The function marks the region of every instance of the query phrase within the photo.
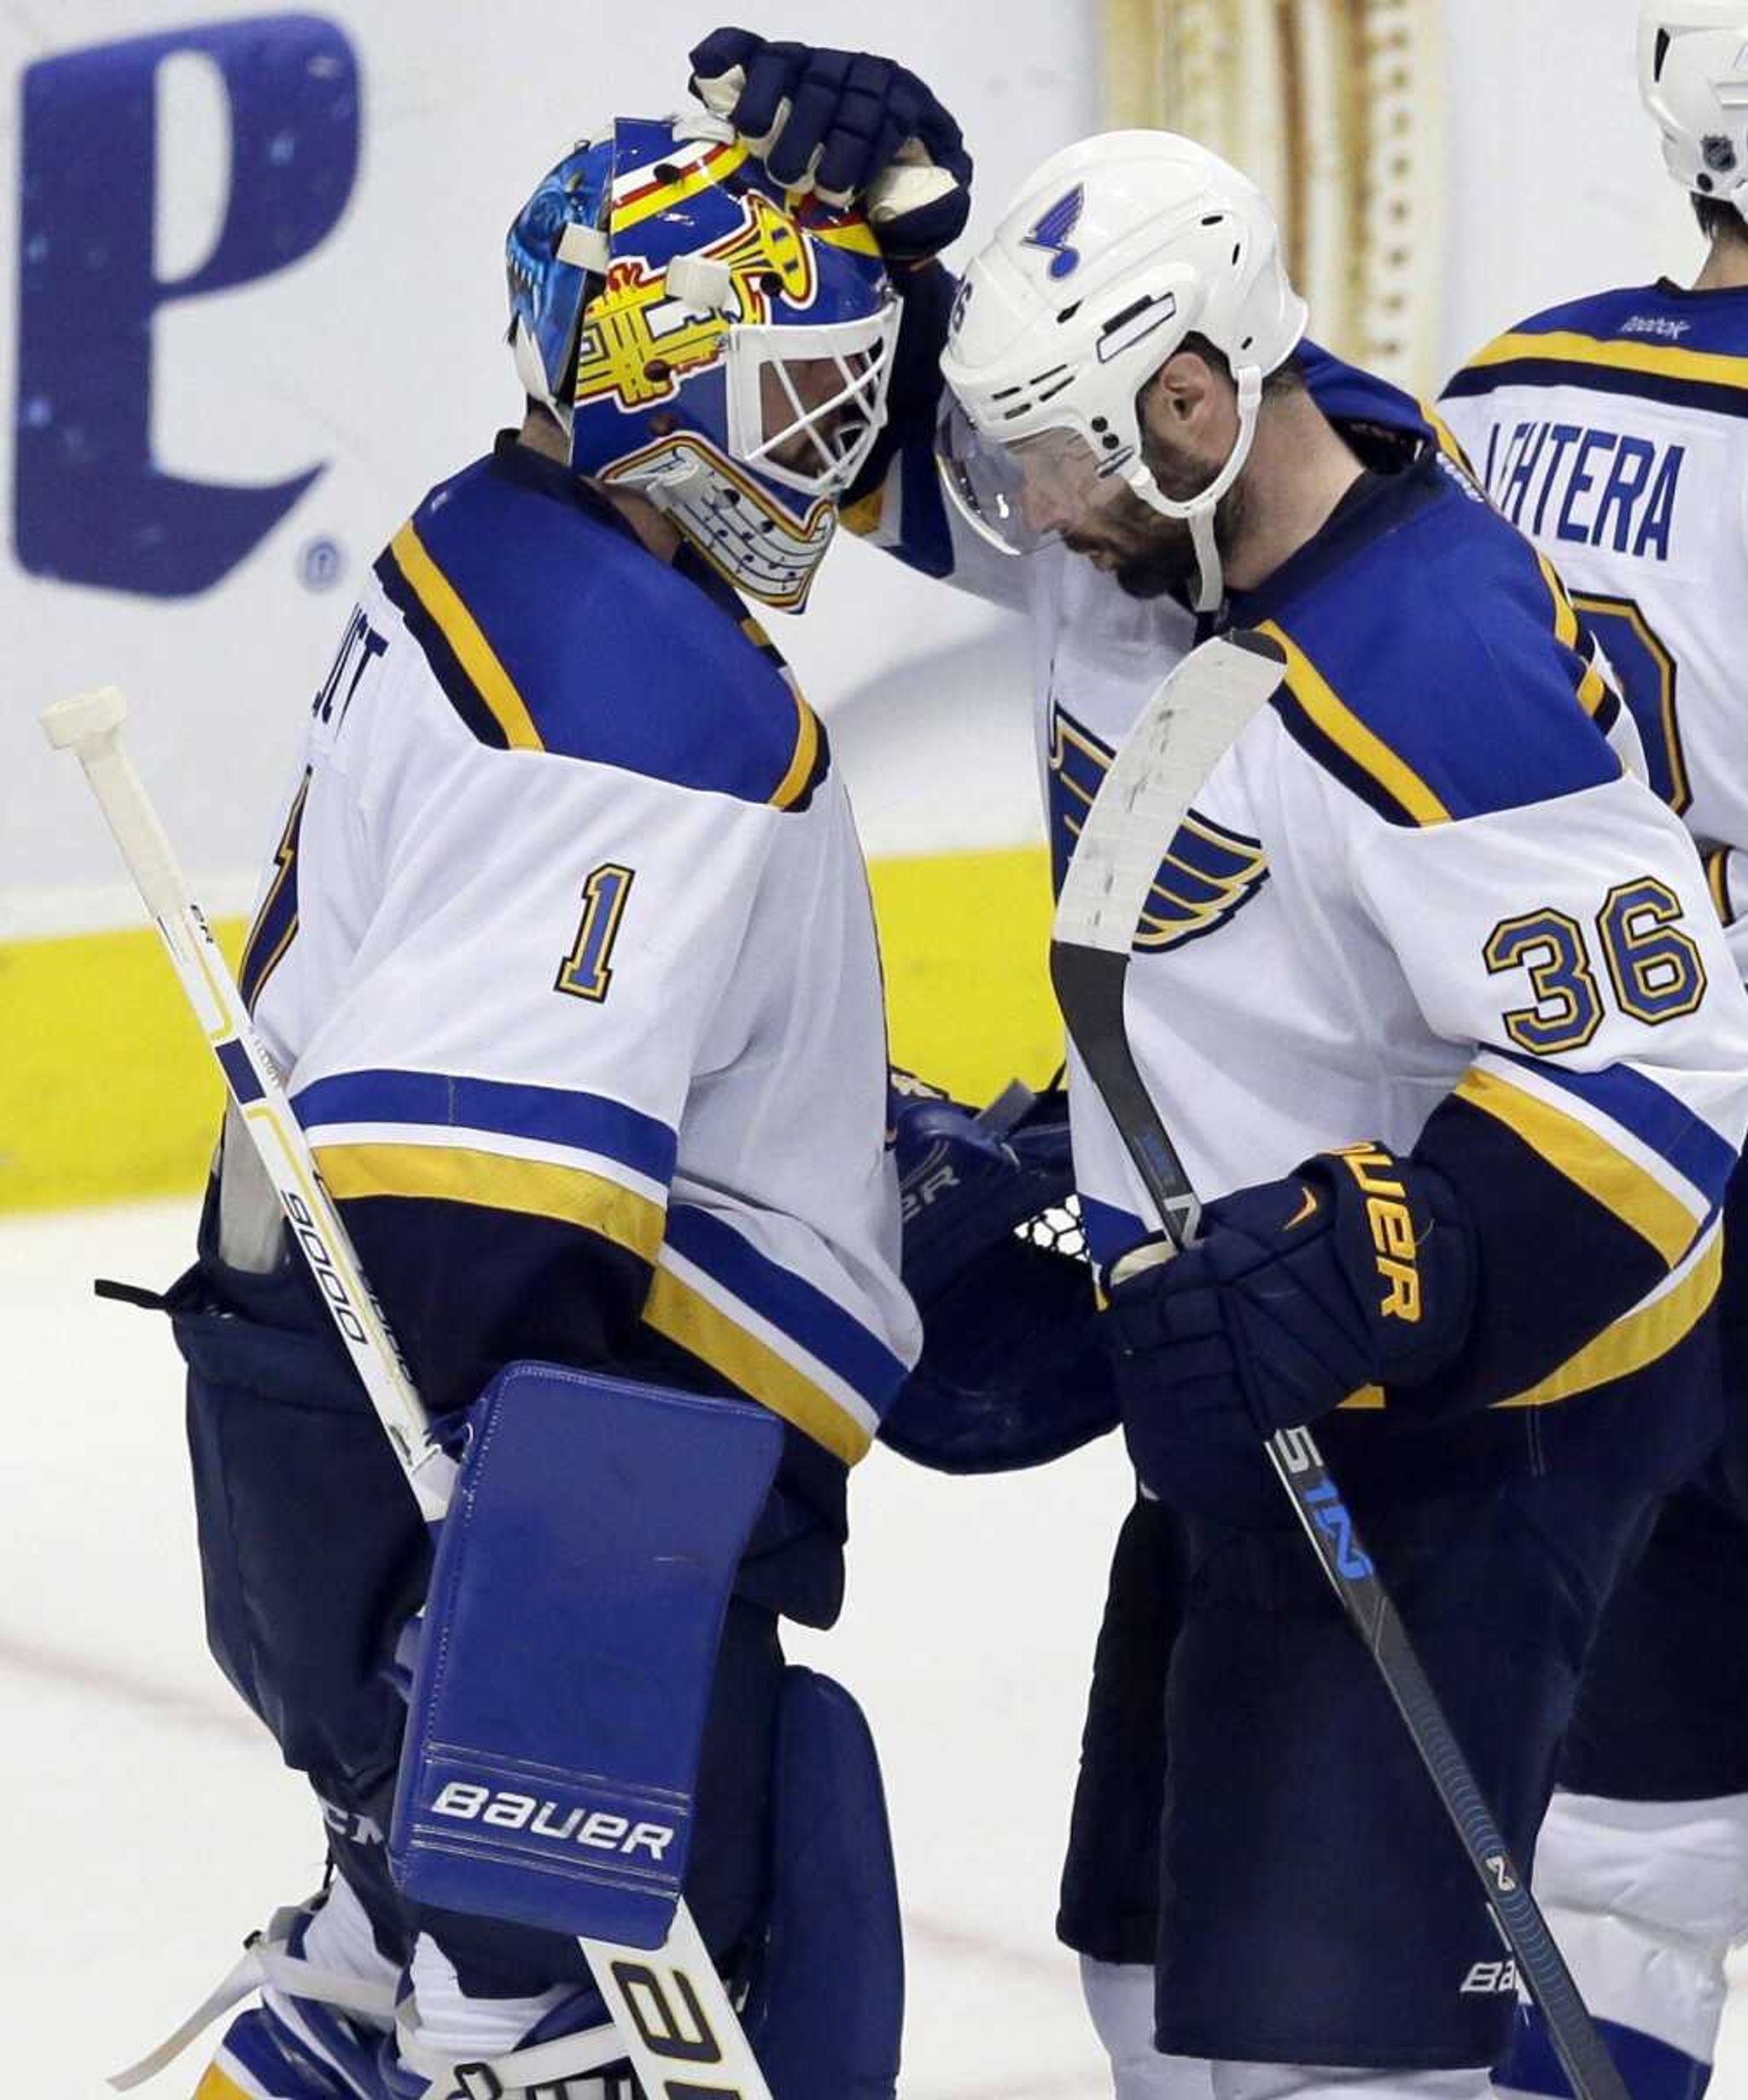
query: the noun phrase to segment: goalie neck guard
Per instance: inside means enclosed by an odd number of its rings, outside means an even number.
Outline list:
[[[868,457],[882,418],[900,312],[872,236],[862,219],[784,196],[725,125],[703,119],[616,120],[605,137],[581,143],[549,172],[511,226],[506,243],[512,346],[522,388],[568,431],[573,471],[641,493],[734,585],[769,608],[799,610],[836,524],[836,502]]]

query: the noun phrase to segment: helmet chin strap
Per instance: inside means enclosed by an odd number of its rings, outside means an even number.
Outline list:
[[[1224,568],[1216,538],[1217,507],[1235,484],[1250,456],[1255,439],[1265,376],[1257,366],[1245,366],[1235,374],[1239,427],[1231,453],[1215,477],[1197,496],[1181,502],[1166,497],[1139,452],[1125,477],[1132,489],[1156,512],[1189,525],[1199,569],[1192,610],[1203,614],[1218,611],[1225,595]]]

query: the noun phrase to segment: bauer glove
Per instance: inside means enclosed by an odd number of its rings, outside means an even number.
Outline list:
[[[1256,1448],[1281,1429],[1316,1420],[1366,1387],[1411,1387],[1438,1373],[1463,1346],[1476,1288],[1473,1240],[1451,1185],[1437,1172],[1369,1143],[1314,1157],[1283,1181],[1237,1192],[1206,1206],[1202,1239],[1174,1257],[1167,1243],[1151,1242],[1119,1261],[1111,1273],[1105,1334],[1116,1355],[1125,1427],[1135,1467],[1150,1489],[1168,1499],[1211,1458]]]
[[[714,114],[731,122],[775,181],[792,191],[813,190],[829,207],[862,207],[888,262],[918,263],[935,256],[962,232],[969,213],[972,163],[956,122],[918,76],[890,60],[873,55],[766,40],[744,29],[722,26],[690,52],[691,89]]]

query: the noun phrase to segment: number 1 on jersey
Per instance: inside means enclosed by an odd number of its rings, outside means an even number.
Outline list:
[[[634,877],[634,870],[621,864],[607,863],[596,867],[583,883],[584,912],[573,947],[561,966],[555,987],[557,991],[598,1003],[605,1000],[610,989],[612,974],[609,959]]]

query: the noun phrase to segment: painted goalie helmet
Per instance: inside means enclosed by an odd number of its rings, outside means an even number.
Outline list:
[[[547,175],[510,229],[506,248],[513,352],[522,388],[568,431],[573,470],[644,494],[731,582],[767,607],[799,610],[836,526],[837,502],[867,459],[883,416],[900,312],[872,236],[861,219],[784,198],[724,123],[703,116],[654,120],[617,119],[605,137],[580,143]]]
[[[1640,88],[1646,106],[1662,131],[1666,164],[1672,177],[1692,194],[1727,202],[1748,219],[1748,0],[1648,0],[1641,7],[1639,35]]]

